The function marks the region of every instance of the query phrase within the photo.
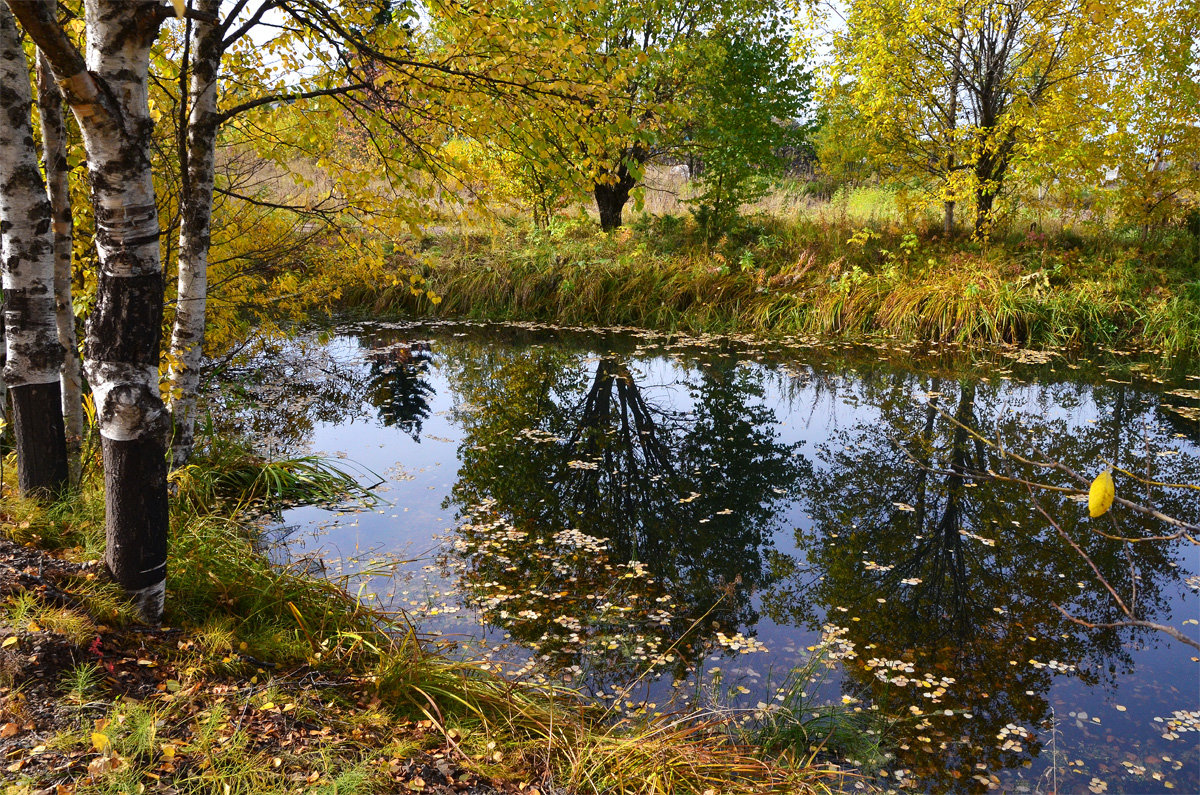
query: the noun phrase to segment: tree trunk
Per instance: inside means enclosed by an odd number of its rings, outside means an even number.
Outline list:
[[[62,349],[58,342],[54,304],[54,257],[50,205],[38,166],[31,124],[32,97],[27,63],[17,28],[6,3],[0,0],[0,114],[7,121],[0,131],[0,212],[6,356],[4,379],[10,393],[19,472],[20,493],[50,498],[61,494],[69,483],[59,381]]]
[[[617,177],[614,182],[603,182],[597,181],[594,185],[594,194],[600,218],[601,229],[605,231],[612,231],[622,226],[622,218],[623,208],[628,201],[632,190],[637,184],[635,179],[623,163],[611,176]]]
[[[86,0],[87,57],[85,62],[57,20],[53,3],[21,2],[13,7],[24,28],[46,56],[81,129],[87,154],[95,217],[98,260],[96,298],[86,329],[85,370],[94,396],[105,465],[106,511],[106,563],[110,573],[134,600],[145,621],[161,621],[165,586],[168,519],[165,458],[169,419],[158,392],[158,369],[164,286],[159,247],[159,228],[150,160],[152,124],[148,104],[149,55],[166,7],[153,0]]]
[[[962,33],[956,35],[956,50],[952,67],[952,77],[950,86],[947,119],[947,127],[949,131],[948,150],[946,161],[947,170],[946,175],[947,180],[952,180],[955,167],[955,131],[957,127],[958,101],[958,93],[960,80],[959,65],[961,60],[962,42]],[[944,203],[944,218],[943,229],[945,238],[949,239],[953,236],[955,206],[956,202],[952,199],[947,199]],[[962,23],[960,19],[960,28]]]
[[[191,44],[191,77],[186,142],[182,150],[183,184],[179,241],[177,305],[171,340],[170,405],[173,427],[171,458],[173,468],[184,465],[194,449],[195,416],[205,329],[208,257],[211,237],[216,137],[218,129],[217,106],[217,80],[222,51],[221,29],[215,22],[220,0],[198,0],[197,10],[214,21],[195,21]]]
[[[975,234],[980,237],[987,236],[990,232],[993,205],[995,198],[995,192],[987,188],[977,188],[976,193],[976,203]]]
[[[37,100],[43,140],[43,165],[52,212],[54,264],[54,290],[58,340],[65,353],[60,371],[60,382],[70,482],[73,487],[78,485],[81,472],[81,450],[83,431],[82,379],[72,295],[73,217],[69,186],[69,171],[66,153],[66,127],[63,112],[63,98],[54,81],[48,61],[40,52],[37,64]]]

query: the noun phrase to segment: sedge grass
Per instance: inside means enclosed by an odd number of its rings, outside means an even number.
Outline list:
[[[1101,347],[1160,351],[1165,355],[1200,353],[1200,287],[1189,241],[1171,239],[1152,251],[1115,233],[1084,238],[1065,231],[1056,236],[1010,236],[985,245],[969,240],[947,241],[921,227],[911,233],[891,220],[839,222],[828,218],[758,216],[744,220],[712,246],[704,242],[691,218],[643,218],[612,235],[590,230],[590,220],[568,220],[541,231],[514,225],[497,229],[491,245],[465,244],[453,235],[429,239],[404,267],[419,273],[438,300],[385,279],[348,280],[341,307],[379,314],[435,316],[490,320],[530,320],[569,325],[624,325],[690,333],[741,332],[765,335],[803,334],[845,338],[884,336],[907,340],[989,345]]]

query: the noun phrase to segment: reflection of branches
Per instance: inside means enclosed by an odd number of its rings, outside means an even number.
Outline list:
[[[1189,637],[1173,627],[1137,617],[1137,585],[1139,578],[1130,550],[1133,543],[1176,541],[1185,540],[1194,545],[1200,545],[1193,533],[1200,531],[1200,525],[1183,521],[1157,510],[1123,498],[1114,498],[1115,503],[1179,529],[1173,534],[1133,537],[1091,529],[1094,534],[1123,544],[1130,571],[1131,597],[1127,603],[1108,580],[1089,554],[1067,534],[1036,497],[1036,491],[1048,491],[1074,497],[1088,494],[1087,490],[1043,483],[1027,478],[1001,474],[990,468],[966,469],[957,458],[949,471],[933,467],[919,455],[905,447],[901,442],[893,440],[913,464],[928,473],[1020,484],[1024,486],[1035,509],[1090,568],[1098,582],[1106,589],[1125,618],[1114,622],[1090,622],[1076,617],[1055,601],[1049,602],[1068,620],[1090,629],[1145,628],[1160,631],[1192,647],[1200,649],[1200,642]],[[929,407],[955,426],[957,435],[968,434],[997,453],[1000,460],[1007,459],[1034,469],[1060,472],[1085,488],[1090,485],[1088,480],[1066,464],[1049,458],[1039,451],[1036,458],[1019,455],[1006,448],[1000,439],[990,440],[971,427],[960,417],[952,416],[930,402]],[[1141,477],[1122,469],[1123,473],[1140,483],[1155,486],[1193,489],[1197,487],[1181,484],[1168,484]],[[1114,529],[1117,522],[1110,516]]]
[[[1118,607],[1127,618],[1121,621],[1102,623],[1093,623],[1075,617],[1056,602],[1050,602],[1057,609],[1070,621],[1090,629],[1108,629],[1128,627],[1137,627],[1148,628],[1163,632],[1180,641],[1200,650],[1200,642],[1185,635],[1171,626],[1139,619],[1104,576],[1092,559],[1074,540],[1069,537],[1059,525],[1034,497],[1032,487],[1029,487],[1029,493],[1035,507],[1057,532],[1091,568],[1096,578],[1108,591],[1116,602]],[[1136,587],[1137,575],[1130,560],[1131,581]]]
[[[1098,531],[1093,531],[1109,539],[1127,542],[1164,541],[1186,539],[1194,544],[1200,544],[1191,534],[1200,532],[1200,524],[1186,522],[1144,505],[1119,497],[1114,497],[1114,502],[1138,513],[1150,516],[1171,526],[1180,528],[1178,532],[1169,535],[1134,537],[1115,536]],[[1007,458],[1024,465],[1041,469],[1058,470],[1086,488],[1091,484],[1089,480],[1068,466],[1058,461],[1050,460],[1039,461],[1019,455],[1008,449],[999,441],[992,441],[954,417],[931,404],[933,408],[947,420],[963,429],[981,443],[990,447],[998,453],[1001,459]],[[1043,483],[1013,476],[1002,475],[992,470],[976,470],[964,469],[962,473],[931,468],[900,443],[896,443],[914,465],[935,473],[949,475],[964,474],[975,479],[992,480],[1015,483],[1034,489],[1059,492],[1072,496],[1087,495],[1087,489],[1075,489]],[[1194,485],[1162,483],[1143,478],[1121,469],[1122,473],[1144,484],[1165,487],[1195,489]]]
[[[670,470],[670,453],[657,435],[657,424],[650,408],[626,366],[620,365],[614,357],[603,357],[599,363],[593,383],[585,399],[577,428],[569,440],[571,444],[579,443],[583,435],[597,432],[604,433],[611,427],[613,387],[615,386],[617,402],[617,417],[620,421],[621,446],[629,463],[633,465],[634,450],[640,449],[649,469]],[[606,457],[612,455],[607,447]]]

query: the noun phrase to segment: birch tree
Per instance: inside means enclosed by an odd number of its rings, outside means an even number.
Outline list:
[[[261,134],[260,116],[284,104],[305,103],[303,138],[337,140],[350,127],[371,153],[372,167],[339,172],[337,189],[354,198],[354,211],[344,207],[346,216],[398,216],[411,221],[426,211],[420,201],[437,180],[452,180],[437,147],[452,131],[474,126],[473,115],[527,112],[531,103],[568,101],[579,81],[571,66],[579,42],[563,35],[532,37],[529,30],[556,30],[549,7],[538,9],[534,18],[502,18],[484,10],[437,4],[438,13],[454,19],[428,41],[414,32],[411,9],[337,6],[306,0],[237,0],[220,19],[219,0],[195,0],[183,57],[188,89],[180,92],[180,222],[176,311],[170,346],[170,407],[173,421],[172,464],[182,466],[194,448],[197,398],[205,337],[209,258],[213,225],[216,151],[225,128],[247,118],[244,128]],[[286,168],[293,149],[279,141],[265,154]],[[269,39],[247,47],[251,32],[269,30]],[[264,51],[284,66],[275,69],[261,64]],[[225,92],[220,74],[223,69],[236,77]],[[264,22],[272,13],[289,21],[284,25]]]
[[[15,22],[6,4],[0,0],[0,114],[7,122],[0,129],[0,254],[3,276],[6,361],[3,374],[11,399],[21,493],[54,497],[67,487],[68,471],[59,380],[63,351],[58,339],[54,298],[54,250],[51,226],[51,209],[36,158],[31,119],[32,99],[28,65]]]
[[[224,26],[217,22],[220,0],[199,0],[195,7],[203,17],[191,23],[192,31],[187,46],[191,56],[184,62],[190,69],[190,85],[180,116],[186,120],[182,133],[184,141],[180,148],[181,187],[177,303],[170,344],[170,407],[174,431],[172,438],[171,460],[174,467],[185,464],[194,446],[196,411],[205,330],[209,255],[211,236],[217,134],[220,126],[217,104],[217,83],[222,55],[228,44],[223,39]]]
[[[64,352],[60,373],[62,412],[65,425],[66,445],[71,486],[78,485],[81,469],[81,450],[83,431],[82,378],[72,297],[73,217],[69,184],[69,171],[66,152],[67,132],[63,111],[63,98],[53,78],[50,66],[44,55],[39,54],[36,70],[38,108],[42,138],[42,162],[52,214],[52,224],[54,267],[54,294],[58,340]]]
[[[160,26],[172,10],[151,0],[85,0],[86,55],[78,50],[56,17],[56,4],[42,0],[13,0],[11,8],[29,36],[45,55],[79,125],[87,155],[95,219],[98,266],[95,304],[86,324],[85,370],[94,398],[104,460],[106,504],[105,562],[112,577],[131,595],[144,619],[155,623],[161,618],[165,588],[168,517],[165,457],[169,420],[158,389],[158,366],[163,310],[164,280],[160,256],[158,219],[149,157],[153,125],[148,106],[149,53]]]

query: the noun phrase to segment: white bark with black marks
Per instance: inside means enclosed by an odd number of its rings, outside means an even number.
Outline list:
[[[58,340],[65,353],[60,370],[60,378],[70,481],[72,486],[78,485],[81,472],[81,451],[83,431],[82,376],[72,295],[73,213],[69,187],[69,169],[66,146],[67,132],[63,109],[63,100],[45,56],[39,53],[36,70],[37,80],[37,100],[43,143],[42,158],[48,196],[51,203],[54,259],[54,289]]]
[[[31,120],[32,96],[27,62],[17,27],[7,5],[0,0],[0,266],[3,276],[6,359],[3,374],[12,399],[14,434],[17,448],[20,490],[25,494],[56,495],[66,487],[68,478],[66,448],[60,407],[59,369],[64,356],[58,338],[54,297],[54,261],[51,209],[37,161]]]
[[[220,0],[198,0],[195,7],[204,18],[195,20],[190,45],[190,84],[185,144],[182,150],[183,184],[179,241],[177,303],[170,348],[170,407],[173,424],[171,458],[173,467],[184,466],[193,451],[195,437],[196,409],[205,333],[208,265],[212,219],[216,139],[219,126],[217,103],[218,72],[223,51],[222,30],[216,20]]]
[[[54,4],[32,0],[13,0],[15,13],[25,29],[50,62],[57,81],[78,122],[86,148],[94,209],[99,264],[95,302],[86,327],[85,370],[94,395],[104,460],[106,493],[106,563],[110,573],[136,600],[143,618],[151,623],[161,620],[168,523],[165,459],[169,420],[158,390],[158,366],[163,306],[163,277],[159,247],[159,228],[150,160],[152,123],[148,105],[149,55],[167,8],[151,0],[85,0],[86,59],[80,55],[59,23]]]

